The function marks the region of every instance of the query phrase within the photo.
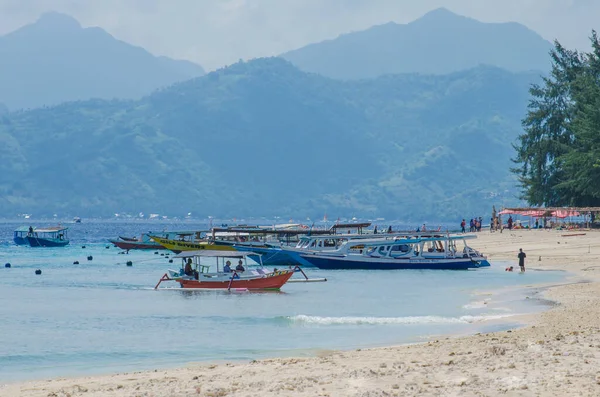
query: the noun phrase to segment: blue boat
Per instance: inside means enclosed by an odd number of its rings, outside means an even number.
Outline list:
[[[448,236],[446,237],[412,238],[381,239],[351,240],[342,243],[340,248],[332,251],[308,252],[299,255],[304,259],[320,269],[340,269],[391,270],[401,269],[464,270],[481,267],[482,261],[488,263],[484,256],[466,245],[462,251],[455,246],[458,240],[464,241],[469,238],[477,238],[473,236]]]
[[[60,247],[68,245],[69,241],[67,237],[67,232],[68,228],[58,226],[60,227],[53,227],[41,229],[37,229],[30,228],[25,238],[31,247]]]
[[[21,226],[14,231],[14,235],[13,239],[16,245],[29,245],[27,238],[28,233],[30,233],[30,231],[35,230],[35,228],[26,226]]]

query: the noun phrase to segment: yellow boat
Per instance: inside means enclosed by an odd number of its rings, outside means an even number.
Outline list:
[[[168,239],[157,236],[150,235],[150,238],[154,241],[168,249],[176,253],[179,253],[183,251],[210,250],[227,251],[235,251],[237,250],[230,245],[224,245],[216,244],[212,242],[204,241],[192,241],[184,239],[176,240],[178,239]]]

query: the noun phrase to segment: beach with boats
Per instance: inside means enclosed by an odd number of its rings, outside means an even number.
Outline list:
[[[546,391],[561,380],[541,382],[547,362],[533,359],[549,349],[561,352],[553,366],[571,365],[579,353],[573,339],[594,343],[595,307],[580,297],[593,294],[596,276],[594,261],[600,254],[596,230],[584,229],[585,221],[552,228],[529,229],[530,216],[515,212],[519,228],[463,234],[459,231],[380,225],[377,234],[372,222],[352,222],[316,227],[299,224],[210,227],[206,224],[157,225],[160,232],[142,232],[148,225],[91,221],[65,226],[32,226],[33,231],[68,231],[71,243],[61,247],[19,245],[7,238],[0,250],[11,266],[4,268],[0,282],[13,303],[1,305],[5,331],[24,336],[4,350],[0,374],[2,395],[125,395],[140,393],[159,395],[316,395],[351,395],[368,390],[390,393],[448,393],[481,390]],[[15,238],[30,232],[28,225],[2,224],[3,234]],[[519,247],[528,254],[526,272],[507,271],[510,265],[516,267]],[[592,388],[592,364],[570,368],[572,376],[589,377]],[[143,246],[119,246],[119,242],[142,243],[166,241],[170,249]],[[528,365],[527,377],[513,380],[511,366]],[[568,317],[580,312],[579,304],[589,309],[575,328]],[[326,371],[326,380],[311,381]],[[593,364],[594,357],[581,358]]]

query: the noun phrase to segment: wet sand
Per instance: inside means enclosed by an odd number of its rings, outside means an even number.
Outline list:
[[[493,266],[495,260],[512,260],[517,271],[517,252],[520,247],[527,253],[526,273],[514,277],[527,277],[527,272],[561,269],[573,274],[568,283],[544,288],[541,298],[555,302],[546,312],[517,318],[528,325],[519,329],[460,337],[444,337],[421,344],[348,351],[322,351],[313,358],[283,358],[259,360],[248,363],[191,364],[183,368],[75,378],[65,378],[0,385],[1,396],[299,396],[600,396],[600,233],[589,231],[505,231],[501,233],[482,232],[471,245],[489,255]]]

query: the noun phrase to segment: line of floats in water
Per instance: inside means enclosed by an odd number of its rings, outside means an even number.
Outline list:
[[[477,236],[438,231],[418,232],[393,232],[381,233],[368,229],[370,223],[335,224],[329,229],[309,229],[300,225],[286,225],[278,227],[241,226],[216,228],[206,231],[179,231],[143,234],[139,237],[119,237],[108,241],[124,250],[151,250],[166,249],[175,252],[183,264],[179,270],[168,270],[159,281],[155,288],[159,288],[164,281],[176,281],[183,288],[241,290],[278,290],[288,282],[326,281],[326,279],[310,279],[302,269],[309,267],[332,270],[348,269],[381,270],[412,269],[443,270],[466,270],[490,265],[486,256],[469,246],[467,242]],[[66,237],[67,227],[38,229],[25,227],[15,230],[14,243],[35,246],[63,246],[69,243]],[[303,279],[291,278],[296,273],[302,273]],[[274,270],[267,270],[265,266],[273,266]]]

